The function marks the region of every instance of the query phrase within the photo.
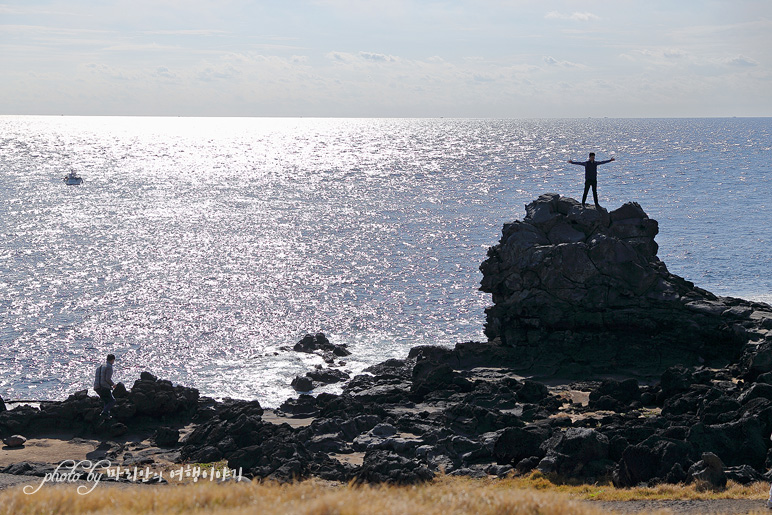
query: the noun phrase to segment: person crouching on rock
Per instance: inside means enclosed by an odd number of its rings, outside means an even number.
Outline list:
[[[116,401],[113,395],[112,390],[116,384],[112,381],[113,365],[116,357],[112,354],[107,354],[106,363],[99,366],[96,370],[94,384],[94,389],[99,396],[104,401],[104,406],[100,416],[110,419],[111,418],[109,413]]]
[[[585,183],[582,201],[582,207],[585,207],[585,204],[588,193],[590,187],[592,187],[594,201],[596,208],[600,207],[598,200],[597,189],[597,166],[603,164],[615,161],[615,157],[604,161],[595,161],[595,153],[589,153],[589,159],[585,162],[579,162],[571,160],[567,161],[571,164],[582,165],[585,167]]]

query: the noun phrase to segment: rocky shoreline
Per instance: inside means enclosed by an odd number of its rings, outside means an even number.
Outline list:
[[[274,410],[284,422],[269,418],[258,401],[230,400],[217,401],[144,372],[131,388],[117,387],[113,421],[100,421],[101,400],[81,390],[60,402],[41,402],[39,408],[21,406],[7,411],[0,400],[0,437],[42,435],[62,427],[105,442],[106,454],[127,463],[151,464],[160,456],[175,462],[202,463],[223,460],[249,477],[286,481],[314,476],[329,480],[405,484],[427,481],[439,473],[482,477],[533,471],[587,481],[611,478],[617,486],[700,481],[719,488],[729,479],[743,483],[770,479],[772,418],[772,306],[715,296],[672,274],[656,256],[657,222],[648,218],[638,204],[627,204],[613,211],[582,209],[577,201],[549,193],[527,206],[525,220],[505,225],[500,243],[490,249],[483,270],[482,290],[492,293],[494,305],[487,310],[486,341],[458,343],[454,349],[428,346],[413,348],[405,358],[385,361],[350,379],[335,368],[335,360],[350,352],[319,334],[307,336],[292,348],[298,352],[321,352],[330,366],[297,379],[297,390],[306,391],[321,383],[345,381],[341,395],[301,393]],[[153,452],[119,453],[111,442],[138,431],[152,434]],[[34,464],[15,463],[0,472],[30,474],[45,472]],[[285,423],[303,418],[304,424]]]

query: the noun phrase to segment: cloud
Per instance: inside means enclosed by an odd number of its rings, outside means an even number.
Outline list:
[[[390,55],[381,54],[369,52],[359,52],[359,56],[364,59],[368,61],[381,62],[395,62],[399,60],[398,58]]]
[[[584,66],[580,64],[568,61],[560,61],[551,56],[546,56],[542,59],[546,64],[550,66],[554,66],[570,68],[579,68]]]
[[[686,56],[686,53],[678,49],[667,49],[662,52],[663,57],[670,59],[680,59]]]
[[[354,54],[343,52],[333,51],[326,54],[326,57],[334,62],[350,64],[367,62],[372,63],[393,63],[400,62],[400,58],[396,56],[370,52],[361,51],[356,54]]]
[[[496,81],[496,78],[492,76],[489,74],[474,74],[472,79],[476,82],[481,83],[487,83]]]
[[[357,58],[352,54],[343,52],[333,51],[326,54],[326,58],[335,62],[342,63],[350,63],[354,62]]]
[[[636,61],[643,59],[652,64],[657,64],[670,66],[674,65],[673,61],[689,60],[691,62],[695,62],[695,56],[683,50],[675,48],[657,48],[653,49],[635,49],[628,53],[619,54],[620,58],[630,61]]]
[[[157,67],[155,72],[155,76],[162,78],[171,79],[175,79],[177,78],[175,74],[171,72],[168,68],[164,66],[159,66],[161,67]]]
[[[229,33],[225,31],[213,29],[190,29],[186,30],[164,30],[146,31],[145,34],[160,35],[168,35],[177,36],[181,35],[186,36],[190,35],[193,36],[201,36],[224,35]]]
[[[181,46],[161,45],[154,43],[147,43],[145,44],[139,43],[137,44],[126,44],[114,45],[103,48],[104,51],[125,52],[153,52],[164,51],[187,52],[188,50]]]
[[[209,66],[198,72],[197,79],[203,82],[226,81],[231,80],[241,75],[241,74],[238,70],[231,66],[219,67],[215,67]]]
[[[758,61],[742,55],[740,55],[733,58],[727,59],[726,63],[733,66],[744,67],[754,67],[759,65]]]
[[[545,15],[545,19],[552,20],[552,19],[563,20],[568,20],[584,22],[592,21],[596,21],[601,19],[600,17],[592,13],[586,12],[575,12],[568,14],[562,13],[558,11],[550,11]]]

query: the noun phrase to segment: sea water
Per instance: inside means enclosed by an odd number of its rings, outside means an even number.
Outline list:
[[[660,224],[659,256],[673,272],[717,294],[772,301],[770,202],[772,195],[772,119],[561,119],[537,120],[74,117],[30,117],[0,116],[0,236],[0,395],[7,400],[25,399],[54,400],[91,386],[93,371],[109,352],[117,355],[115,378],[130,387],[143,369],[214,397],[257,399],[266,406],[276,406],[292,395],[291,380],[323,362],[320,357],[285,350],[307,333],[324,332],[334,344],[347,344],[352,353],[343,368],[354,373],[385,359],[405,357],[410,346],[483,340],[484,310],[491,298],[478,290],[486,249],[498,241],[503,223],[524,217],[524,205],[547,191],[580,199],[584,169],[566,162],[585,159],[592,150],[599,160],[617,159],[599,168],[600,203],[609,210],[633,200]],[[60,178],[73,169],[85,179],[81,186],[66,186]]]

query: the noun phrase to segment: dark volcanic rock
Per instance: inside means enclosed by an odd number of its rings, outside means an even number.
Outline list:
[[[310,392],[313,388],[313,382],[311,378],[303,376],[296,376],[291,383],[292,388],[300,392]]]
[[[172,447],[176,446],[179,440],[180,433],[178,429],[162,426],[157,429],[154,435],[153,440],[156,446],[163,447]]]
[[[761,419],[751,417],[747,417],[729,422],[713,425],[706,425],[699,423],[690,428],[687,440],[700,450],[714,453],[729,466],[748,464],[758,469],[763,467],[767,451],[769,431]]]
[[[613,478],[615,485],[622,487],[632,487],[656,478],[670,482],[680,482],[685,480],[687,476],[683,469],[694,462],[696,454],[695,448],[689,443],[680,440],[664,437],[653,436],[639,444],[630,446],[625,449],[614,473]]]
[[[327,368],[329,369],[319,369],[311,371],[306,374],[307,377],[314,381],[326,384],[341,382],[350,378],[349,374],[340,370]]]
[[[608,474],[614,464],[609,459],[609,442],[608,437],[598,431],[588,428],[570,428],[564,432],[558,432],[541,445],[542,451],[546,451],[544,458],[539,462],[538,469],[544,473],[556,473],[563,476],[576,477],[591,477]]]
[[[0,396],[0,412],[3,412],[7,410],[6,406],[3,400],[2,396]]]
[[[590,408],[599,409],[609,409],[597,406],[599,400],[605,398],[609,398],[618,403],[624,409],[632,403],[641,399],[641,394],[637,380],[631,379],[620,381],[609,379],[602,381],[600,386],[592,391],[589,396],[589,404]],[[620,411],[618,408],[613,411]]]
[[[393,452],[381,450],[366,452],[363,464],[356,477],[359,482],[403,484],[413,484],[428,481],[434,478],[434,473],[424,465],[415,460],[408,459]]]
[[[481,290],[492,294],[494,305],[487,309],[486,336],[518,349],[521,367],[540,374],[564,374],[576,376],[607,372],[655,375],[674,364],[695,364],[702,361],[721,366],[740,357],[742,346],[750,339],[763,339],[767,333],[759,329],[772,315],[769,306],[716,296],[669,272],[656,255],[658,225],[635,203],[629,203],[613,211],[582,208],[576,200],[546,193],[527,206],[524,220],[505,224],[500,243],[489,249],[487,258],[480,267],[483,274]],[[772,353],[768,360],[752,359],[746,366],[754,373],[772,370]]]
[[[552,435],[548,428],[536,426],[528,426],[530,427],[520,428],[515,427],[505,429],[496,441],[493,450],[493,454],[499,464],[512,464],[516,465],[523,460],[527,458],[542,458],[546,452],[541,450],[541,445]],[[536,460],[531,468],[535,467],[538,462]]]
[[[0,472],[7,474],[37,476],[44,477],[46,474],[51,473],[55,470],[56,466],[48,463],[32,462],[23,461],[21,462],[12,464],[0,470]]]
[[[767,481],[765,477],[750,466],[748,465],[740,465],[742,466],[729,467],[725,468],[724,472],[728,480],[731,480],[743,485],[747,485],[751,483]]]
[[[134,384],[128,395],[128,399],[136,408],[136,413],[140,415],[146,415],[154,417],[171,416],[194,412],[197,408],[199,393],[197,389],[180,386],[173,386],[171,382],[166,380],[159,380],[153,375],[148,372],[142,372],[139,379]]]
[[[124,398],[128,397],[128,390],[123,382],[118,382],[115,386],[113,390],[113,396],[117,399]]]
[[[307,334],[298,342],[294,345],[293,350],[299,352],[309,353],[322,352],[329,352],[338,357],[344,357],[351,354],[343,344],[339,345],[333,344],[329,341],[323,333],[318,333],[314,335]]]
[[[727,481],[727,477],[724,471],[724,464],[715,454],[707,452],[702,454],[702,459],[689,468],[688,475],[692,480],[699,482],[713,489],[722,489],[726,487]]]

